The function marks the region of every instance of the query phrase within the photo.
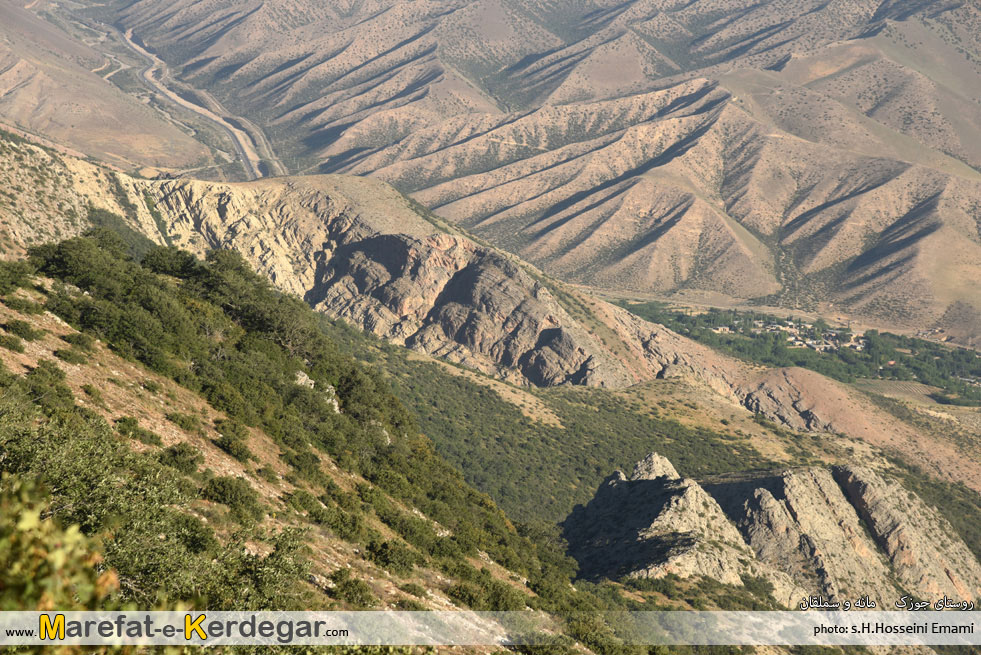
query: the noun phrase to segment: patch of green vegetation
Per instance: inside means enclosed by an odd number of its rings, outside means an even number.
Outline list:
[[[362,580],[352,577],[350,569],[339,569],[330,577],[334,585],[331,591],[331,595],[356,609],[368,609],[374,607],[378,604],[378,600],[370,586]]]
[[[61,337],[62,340],[74,346],[83,351],[90,352],[94,350],[95,340],[91,335],[80,333],[71,333]]]
[[[404,577],[411,572],[420,559],[413,551],[398,541],[392,540],[376,541],[369,544],[366,553],[368,559],[397,575]]]
[[[158,446],[162,445],[162,440],[157,434],[139,425],[138,419],[131,417],[122,417],[115,421],[116,430],[122,435],[136,439],[142,443],[149,445],[154,445]]]
[[[5,609],[35,609],[41,606],[37,594],[44,583],[45,607],[106,609],[129,603],[148,608],[164,603],[182,602],[212,609],[307,608],[310,602],[303,590],[307,567],[298,535],[287,531],[272,539],[256,532],[247,538],[268,544],[272,554],[265,556],[252,555],[241,546],[245,533],[222,545],[215,539],[212,531],[189,513],[189,504],[199,495],[195,483],[160,463],[155,455],[136,453],[119,440],[102,418],[76,405],[57,364],[45,361],[25,376],[0,375],[0,531],[4,543],[16,546],[0,552],[0,608]],[[25,507],[40,521],[19,522],[13,543],[8,538],[8,522],[23,513]],[[33,480],[31,489],[18,483],[16,479]],[[113,571],[100,578],[107,566]]]
[[[17,336],[26,341],[35,341],[43,337],[47,332],[41,329],[35,329],[30,323],[18,319],[14,319],[7,322],[2,326],[5,331]]]
[[[53,354],[58,358],[69,364],[79,365],[87,362],[88,358],[84,352],[76,348],[70,348],[68,349],[61,349],[55,350]]]
[[[820,319],[808,328],[798,319],[777,317],[762,313],[713,310],[700,313],[690,313],[669,308],[666,304],[657,302],[639,303],[620,302],[621,306],[647,320],[661,324],[694,340],[750,362],[777,367],[797,366],[813,370],[843,382],[852,382],[857,378],[914,381],[942,388],[946,391],[933,397],[939,402],[981,407],[981,356],[974,350],[950,347],[922,339],[871,330],[865,333],[861,351],[843,346],[827,353],[802,347],[789,347],[787,332],[762,330],[759,325],[793,325],[802,340],[820,340],[833,333],[832,342],[839,346],[848,343],[852,336],[847,330],[831,328]]]
[[[203,488],[203,498],[227,505],[235,516],[243,522],[252,522],[260,520],[265,514],[257,493],[245,479],[227,476],[211,478]]]
[[[190,433],[200,433],[201,429],[199,420],[195,416],[178,412],[170,412],[165,415],[166,419],[179,427],[183,430]]]
[[[401,349],[379,342],[374,347],[383,353],[393,390],[416,414],[422,431],[434,441],[439,453],[461,470],[469,483],[493,497],[513,518],[523,521],[559,521],[577,504],[589,500],[599,483],[616,468],[632,467],[635,462],[654,450],[669,458],[683,476],[696,476],[740,470],[768,468],[773,464],[758,454],[747,442],[703,428],[690,428],[600,389],[560,388],[531,391],[547,410],[561,419],[561,426],[529,418],[520,408],[502,398],[491,388],[447,372],[441,365],[409,359]],[[351,348],[360,348],[361,341],[349,341]]]
[[[30,315],[39,315],[44,313],[44,307],[40,304],[21,297],[12,296],[4,298],[1,301],[9,308],[20,313]]]
[[[248,432],[244,425],[233,420],[221,419],[216,422],[216,428],[220,434],[219,439],[215,442],[217,446],[240,462],[247,462],[256,458],[248,447],[246,442],[248,437]]]
[[[25,347],[22,340],[17,335],[0,334],[0,347],[4,348],[13,352],[20,353],[25,352]]]
[[[28,261],[17,261],[13,262],[0,262],[0,294],[5,296],[10,293],[19,288],[25,288],[29,286],[32,274],[34,273],[34,268]],[[7,304],[6,297],[3,302]]]
[[[185,474],[190,474],[196,472],[198,468],[203,461],[203,457],[198,449],[191,445],[185,442],[180,442],[161,451],[159,455],[159,459],[162,464],[169,466]]]
[[[104,408],[106,407],[104,399],[100,390],[91,384],[83,384],[80,389],[97,405]]]
[[[94,207],[90,205],[87,212],[87,219],[89,223],[97,228],[101,228],[116,236],[127,254],[139,259],[156,246],[153,242],[131,227],[124,218],[110,211]]]
[[[64,289],[50,295],[47,308],[83,331],[98,336],[119,354],[139,360],[153,370],[202,395],[217,409],[244,425],[260,426],[281,448],[284,460],[310,481],[324,482],[315,449],[330,454],[341,467],[363,476],[399,500],[417,508],[455,533],[472,533],[480,546],[498,561],[530,573],[542,566],[535,559],[536,546],[518,536],[489,498],[467,487],[460,475],[437,456],[377,371],[369,371],[341,352],[326,335],[320,317],[298,299],[282,295],[252,271],[236,253],[216,250],[205,263],[173,248],[153,248],[145,253],[141,264],[130,258],[125,242],[104,231],[31,251],[40,272],[83,289],[88,295],[74,295]],[[342,412],[338,414],[324,393],[294,383],[301,370],[323,388],[328,385],[336,389]],[[343,516],[330,517],[343,524]]]

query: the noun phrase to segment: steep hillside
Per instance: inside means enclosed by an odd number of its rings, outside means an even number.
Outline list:
[[[7,125],[43,135],[83,153],[128,170],[144,165],[183,169],[205,166],[213,161],[210,149],[190,135],[174,120],[164,116],[108,81],[105,76],[120,72],[119,63],[106,58],[103,52],[82,42],[23,8],[21,3],[0,1],[0,121]]]
[[[201,266],[182,258],[184,286],[125,260],[109,236],[102,241],[77,239],[46,250],[35,262],[60,280],[32,280],[23,266],[3,264],[3,431],[3,472],[33,477],[53,491],[54,516],[67,523],[80,523],[85,534],[101,537],[112,526],[105,550],[106,563],[117,572],[119,600],[147,604],[162,590],[172,602],[206,597],[209,608],[368,606],[445,607],[461,601],[445,576],[479,590],[466,602],[477,607],[482,593],[493,593],[501,610],[529,597],[492,558],[522,569],[530,544],[489,556],[480,544],[487,529],[504,531],[486,544],[524,543],[486,497],[470,489],[431,452],[398,402],[373,382],[371,372],[333,350],[303,304],[283,298],[232,259]],[[248,580],[248,559],[268,568],[265,579]],[[182,577],[153,575],[181,560]],[[147,550],[159,531],[168,542]],[[481,514],[482,527],[459,524]],[[157,267],[165,266],[167,251],[159,251]],[[417,487],[427,478],[442,489]],[[232,558],[241,558],[241,573],[232,566]]]
[[[201,256],[220,247],[234,249],[278,287],[303,298],[329,316],[344,319],[393,342],[523,385],[555,386],[565,384],[623,388],[645,381],[681,378],[720,396],[721,403],[745,408],[795,429],[837,432],[893,449],[945,479],[976,485],[981,464],[967,443],[915,427],[907,419],[894,417],[851,388],[810,372],[796,369],[765,371],[728,357],[557,282],[493,248],[475,242],[453,227],[417,212],[405,198],[377,181],[338,176],[277,179],[235,184],[134,179],[25,144],[12,144],[7,155],[42,170],[48,165],[78,171],[58,189],[89,218],[59,224],[56,204],[38,203],[25,187],[11,196],[11,207],[2,213],[10,234],[28,242],[51,239],[35,229],[50,220],[66,235],[78,233],[94,222],[128,232],[134,248],[143,251],[154,242],[178,244]],[[11,164],[9,175],[19,175],[24,167]],[[25,214],[19,207],[35,208],[36,214]],[[34,224],[31,215],[46,217]]]
[[[320,8],[298,0],[268,4],[120,0],[108,7],[94,6],[85,14],[130,29],[169,63],[183,83],[205,88],[267,128],[281,151],[295,155],[293,170],[367,174],[383,178],[436,212],[562,279],[615,290],[700,297],[709,294],[869,318],[901,328],[940,327],[964,343],[977,343],[981,300],[975,283],[981,270],[981,238],[978,233],[981,153],[973,136],[981,124],[981,64],[975,55],[981,14],[975,4],[919,2],[783,3],[633,1],[616,5],[593,1],[437,3],[387,1]]]

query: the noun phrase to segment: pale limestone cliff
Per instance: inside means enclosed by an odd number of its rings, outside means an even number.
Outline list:
[[[804,595],[820,594],[843,602],[868,596],[886,610],[905,593],[934,600],[945,595],[958,601],[981,598],[981,566],[968,547],[943,517],[908,490],[869,469],[856,467],[808,468],[718,476],[698,482],[679,477],[670,461],[654,453],[637,463],[630,478],[618,470],[605,480],[587,505],[577,507],[563,523],[564,535],[583,575],[593,578],[662,577],[671,573],[683,578],[705,576],[727,584],[742,585],[744,575],[762,576],[773,584],[775,599],[786,606],[795,606]]]
[[[740,532],[726,516],[717,502],[694,480],[680,478],[669,461],[653,453],[637,464],[630,478],[617,470],[602,483],[593,499],[586,506],[578,506],[563,524],[564,535],[570,545],[570,552],[579,562],[581,575],[593,578],[660,578],[670,574],[685,578],[704,576],[730,585],[743,585],[743,576],[764,576],[774,587],[775,596],[785,599],[795,597],[804,591],[789,576],[756,559]]]

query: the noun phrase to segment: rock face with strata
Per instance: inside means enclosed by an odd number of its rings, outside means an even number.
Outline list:
[[[777,566],[815,592],[836,598],[851,599],[867,594],[880,603],[891,602],[901,595],[901,590],[891,583],[891,572],[886,558],[863,526],[857,513],[827,468],[807,468],[751,477],[733,476],[703,482],[707,491],[719,500],[724,510],[746,539],[761,561]]]
[[[672,573],[684,578],[703,576],[739,586],[744,575],[762,576],[773,584],[775,599],[786,606],[796,605],[804,594],[820,594],[842,601],[868,596],[887,609],[903,594],[935,599],[945,595],[956,600],[981,599],[981,565],[964,542],[941,515],[895,481],[890,481],[866,467],[817,467],[716,476],[698,481],[681,478],[669,461],[655,453],[638,462],[629,478],[618,470],[605,480],[587,505],[576,507],[563,524],[564,534],[585,578],[660,577]]]
[[[563,523],[563,533],[570,545],[570,551],[580,564],[580,573],[589,578],[660,578],[670,574],[685,578],[704,576],[727,584],[743,585],[743,575],[762,576],[768,579],[779,596],[795,595],[799,591],[788,576],[756,561],[751,550],[736,527],[730,522],[716,501],[694,480],[681,478],[667,459],[653,453],[637,464],[629,478],[617,470],[602,483],[593,499],[586,506],[578,506]]]
[[[620,387],[633,383],[640,375],[618,361],[556,301],[549,289],[521,265],[502,254],[425,220],[399,193],[379,182],[338,176],[321,176],[288,180],[265,180],[248,184],[224,184],[175,181],[144,185],[162,211],[170,218],[170,240],[200,254],[217,247],[237,250],[280,288],[300,296],[320,312],[349,321],[380,337],[517,383],[544,386],[567,384]]]
[[[916,589],[925,598],[939,598],[945,595],[957,599],[981,599],[981,566],[963,541],[957,536],[949,522],[915,495],[908,492],[897,482],[885,480],[870,469],[861,467],[843,467],[834,469],[835,478],[887,557],[901,585],[908,589]]]

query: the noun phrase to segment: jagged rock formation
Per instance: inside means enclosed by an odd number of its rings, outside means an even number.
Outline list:
[[[919,590],[928,598],[939,598],[945,595],[955,598],[981,598],[981,565],[940,514],[894,481],[886,481],[867,468],[845,467],[834,469],[834,476],[861,518],[871,531],[878,545],[886,554],[899,581],[904,587]]]
[[[905,592],[924,598],[981,599],[981,565],[943,516],[894,481],[887,481],[870,469],[857,467],[811,468],[720,476],[699,482],[680,478],[668,460],[653,453],[637,464],[629,479],[619,470],[605,480],[587,505],[577,507],[564,522],[564,536],[586,577],[660,577],[672,572],[682,577],[707,576],[729,584],[741,584],[741,574],[762,575],[774,584],[776,598],[789,606],[799,601],[800,593],[821,594],[843,600],[869,595],[886,609]]]
[[[463,236],[443,231],[421,217],[395,190],[374,181],[332,176],[238,185],[207,184],[172,181],[143,186],[172,220],[168,228],[169,239],[202,254],[211,248],[237,249],[280,287],[305,298],[314,307],[332,316],[343,318],[390,341],[517,382],[546,386],[569,383],[596,386],[625,386],[637,376],[614,357],[556,301],[549,289],[520,264]]]
[[[827,469],[815,468],[789,471],[729,482],[711,481],[703,482],[707,491],[720,501],[724,509],[762,561],[778,565],[815,592],[843,599],[857,598],[867,593],[879,603],[894,601],[903,593],[890,581],[890,571],[884,556],[862,526],[859,516]]]
[[[653,453],[637,464],[629,479],[619,470],[604,480],[590,504],[577,507],[563,523],[563,533],[570,545],[570,552],[580,564],[580,574],[589,578],[619,578],[624,577],[659,578],[671,573],[683,578],[706,576],[728,584],[743,585],[742,575],[765,576],[774,586],[776,595],[785,599],[794,596],[798,590],[788,576],[755,561],[751,550],[715,500],[694,480],[680,478],[669,461]]]

